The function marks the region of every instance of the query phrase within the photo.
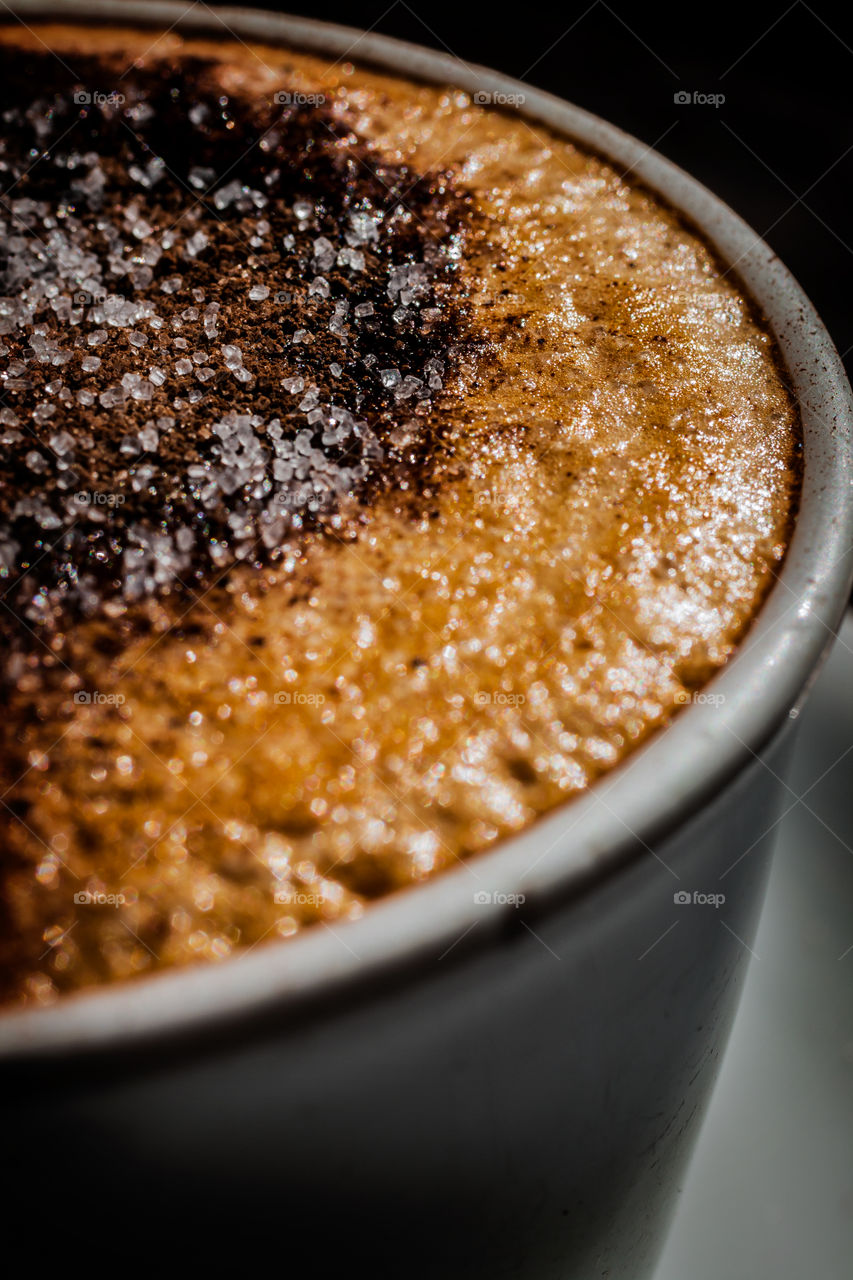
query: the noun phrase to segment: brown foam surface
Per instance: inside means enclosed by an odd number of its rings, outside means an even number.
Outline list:
[[[358,142],[360,160],[450,188],[468,210],[452,250],[452,289],[413,306],[442,308],[445,373],[422,414],[392,398],[371,409],[388,457],[406,460],[407,431],[419,450],[416,470],[385,469],[386,484],[349,488],[342,516],[288,524],[262,560],[245,556],[129,600],[119,593],[74,616],[26,622],[5,717],[3,894],[7,999],[49,1002],[62,992],[234,952],[324,922],[336,929],[375,899],[469,859],[590,785],[669,719],[729,658],[770,586],[785,550],[798,488],[799,425],[767,329],[711,251],[663,205],[601,160],[511,113],[473,105],[468,95],[277,50],[120,31],[47,27],[2,33],[15,58],[51,47],[74,72],[74,54],[102,60],[105,94],[134,60],[128,79],[207,59],[230,99],[269,102],[277,91],[319,95]],[[253,380],[224,382],[190,414],[202,440],[226,402],[238,415],[258,413]],[[170,385],[156,389],[150,412],[189,421]],[[284,421],[293,400],[270,384],[261,416]],[[354,385],[373,376],[345,347],[338,358]],[[282,339],[281,377],[297,376],[303,356]],[[134,458],[110,478],[111,492],[131,491]],[[106,325],[110,344],[131,356],[127,331]],[[471,893],[489,884],[473,858]],[[49,427],[28,417],[23,427],[41,439]],[[215,256],[203,305],[216,294]],[[76,395],[75,366],[59,372]],[[252,344],[243,342],[242,363],[252,370]],[[263,274],[247,266],[245,290]]]

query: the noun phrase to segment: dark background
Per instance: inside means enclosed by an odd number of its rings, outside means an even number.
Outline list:
[[[823,3],[685,3],[678,7],[575,0],[568,5],[453,3],[446,0],[327,0],[277,5],[256,0],[256,7],[279,8],[444,49],[469,62],[479,62],[578,103],[643,139],[694,174],[741,214],[768,241],[802,283],[824,319],[850,371],[853,364],[853,312],[849,299],[853,261],[849,212],[853,191],[853,10]],[[680,90],[726,95],[723,106],[675,106],[672,95]]]

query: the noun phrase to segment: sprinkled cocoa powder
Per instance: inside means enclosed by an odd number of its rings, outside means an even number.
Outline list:
[[[374,156],[340,111],[285,91],[253,101],[223,93],[216,65],[197,58],[128,73],[109,92],[110,62],[76,57],[73,70],[47,53],[30,53],[4,69],[0,99],[5,138],[0,197],[4,241],[0,269],[0,352],[4,385],[0,469],[0,562],[13,583],[3,624],[41,625],[68,611],[91,614],[114,595],[130,601],[220,572],[236,561],[275,561],[293,531],[342,518],[382,490],[427,491],[443,432],[433,404],[459,348],[461,299],[451,287],[470,203],[445,174],[422,175]]]

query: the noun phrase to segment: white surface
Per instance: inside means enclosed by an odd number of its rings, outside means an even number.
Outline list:
[[[853,617],[850,613],[804,712],[785,805],[766,903],[735,1027],[656,1280],[850,1280],[853,1275]]]

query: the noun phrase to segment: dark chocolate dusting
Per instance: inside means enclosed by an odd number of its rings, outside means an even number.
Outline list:
[[[243,100],[223,95],[215,63],[191,59],[130,72],[113,87],[110,68],[97,59],[76,57],[70,69],[49,55],[4,51],[0,68],[0,117],[2,121],[0,299],[0,568],[4,576],[4,628],[13,616],[27,628],[203,580],[237,562],[275,559],[297,530],[331,521],[390,488],[409,495],[430,486],[443,439],[434,401],[458,352],[465,314],[452,282],[470,210],[446,174],[423,175],[383,162],[330,102]]]

